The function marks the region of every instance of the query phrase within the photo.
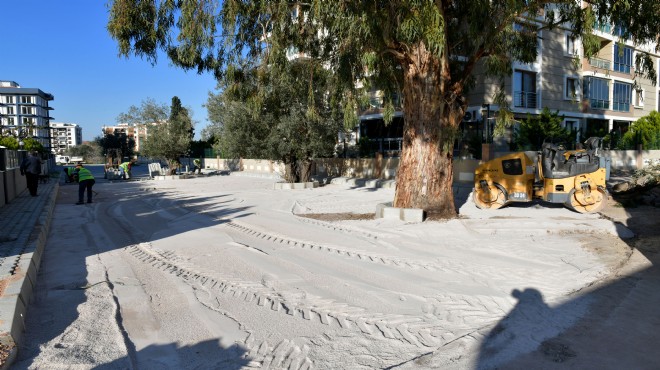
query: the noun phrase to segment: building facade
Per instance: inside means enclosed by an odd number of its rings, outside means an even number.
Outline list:
[[[563,126],[569,130],[576,130],[576,142],[582,142],[589,137],[613,134],[618,137],[625,133],[636,120],[660,108],[660,84],[635,73],[635,59],[638,53],[647,52],[651,54],[656,72],[660,72],[660,57],[652,45],[634,45],[631,41],[617,42],[621,29],[610,25],[597,25],[594,30],[600,42],[600,49],[595,57],[585,58],[580,40],[574,39],[570,30],[561,28],[539,31],[538,56],[535,62],[528,64],[514,63],[512,75],[505,79],[505,89],[508,105],[517,120],[540,114],[544,107],[563,116]],[[493,120],[500,108],[492,102],[499,81],[477,75],[477,86],[468,96],[469,105],[464,119],[469,123],[478,123],[483,132],[488,132],[489,128],[485,123]]]
[[[636,120],[655,110],[660,110],[660,79],[653,81],[635,73],[635,57],[641,52],[648,52],[652,57],[655,70],[660,77],[660,56],[653,45],[635,45],[630,41],[621,41],[618,36],[622,30],[612,25],[598,25],[593,28],[600,42],[600,49],[595,57],[585,58],[580,40],[572,37],[570,29],[566,28],[544,29],[538,33],[537,58],[532,64],[513,63],[512,74],[504,79],[504,90],[508,109],[513,113],[516,121],[539,115],[545,107],[563,117],[563,127],[576,132],[576,143],[581,143],[589,137],[609,135],[620,138]],[[478,135],[481,142],[494,141],[496,150],[507,151],[512,149],[511,143],[516,124],[503,136],[492,138],[495,120],[502,107],[495,104],[494,99],[500,85],[500,80],[485,75],[478,68],[475,74],[476,84],[467,95],[468,106],[462,123],[455,155],[470,140],[466,137]],[[383,128],[382,99],[377,91],[372,93],[372,106],[360,114],[360,125],[356,132],[354,144],[367,140],[382,153],[397,156],[400,152],[400,128]],[[524,27],[531,22],[537,27],[540,19],[519,21],[513,27]],[[395,119],[401,116],[400,112],[396,112],[394,125],[403,125]],[[472,140],[471,151],[480,151]]]
[[[82,144],[82,129],[79,125],[72,123],[50,122],[51,152],[55,154],[63,154],[70,148]]]
[[[5,136],[13,136],[20,139],[30,137],[35,139],[41,143],[47,150],[50,150],[51,139],[50,138],[50,121],[54,118],[50,116],[50,111],[54,109],[50,106],[50,102],[54,100],[54,96],[37,88],[24,88],[14,81],[0,81],[0,135]]]
[[[135,151],[139,152],[142,144],[143,144],[147,136],[148,132],[148,125],[144,124],[138,124],[121,123],[111,126],[102,126],[102,134],[105,135],[111,134],[118,135],[126,135],[127,140],[133,139],[135,143]]]

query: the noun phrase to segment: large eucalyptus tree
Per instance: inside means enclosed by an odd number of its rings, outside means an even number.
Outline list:
[[[374,84],[385,90],[386,100],[390,93],[402,92],[404,115],[403,151],[398,171],[394,205],[398,207],[415,207],[450,218],[456,214],[452,192],[452,151],[454,135],[467,107],[466,92],[473,82],[473,74],[478,66],[497,76],[509,75],[512,61],[532,62],[537,56],[537,38],[541,29],[568,23],[576,36],[583,40],[587,56],[598,50],[591,33],[596,21],[625,25],[623,36],[637,43],[656,42],[660,25],[660,10],[656,1],[640,0],[545,1],[539,0],[400,0],[381,1],[323,0],[296,1],[276,0],[246,1],[229,0],[113,0],[107,29],[118,42],[120,56],[135,54],[156,61],[159,50],[164,50],[171,61],[182,68],[213,72],[221,78],[227,67],[245,58],[264,58],[266,63],[271,52],[286,49],[304,52],[306,57],[322,60],[335,72],[342,98],[346,124],[354,121],[358,98],[355,87],[364,84]],[[640,53],[636,70],[654,76],[653,62]],[[392,101],[386,101],[385,118],[390,117],[393,110]],[[514,27],[514,23],[522,18],[530,20],[525,27]]]

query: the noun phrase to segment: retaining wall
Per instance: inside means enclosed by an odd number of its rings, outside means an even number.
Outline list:
[[[394,179],[399,163],[399,158],[323,158],[314,160],[312,175],[319,177],[339,177],[366,178],[388,180]],[[204,168],[211,169],[248,172],[257,174],[284,175],[283,162],[259,159],[236,159],[204,158],[201,163]],[[611,151],[602,151],[605,156],[611,158],[611,170],[634,170],[654,162],[660,162],[660,150],[647,150]],[[474,177],[474,171],[481,162],[480,160],[455,158],[453,163],[454,177],[454,182],[472,182]],[[510,152],[495,152],[493,157],[499,157]]]

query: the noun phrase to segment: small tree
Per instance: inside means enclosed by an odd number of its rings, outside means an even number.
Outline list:
[[[312,160],[317,157],[332,156],[337,134],[342,128],[341,122],[330,107],[328,83],[328,71],[312,61],[298,61],[272,65],[263,65],[236,70],[224,81],[223,92],[218,96],[211,95],[207,104],[209,111],[209,117],[216,127],[221,140],[220,147],[231,156],[261,158],[283,161],[285,167],[285,180],[289,182],[306,182],[310,180]]]
[[[166,122],[158,123],[153,123],[149,125],[148,134],[142,151],[144,155],[154,158],[160,158],[166,161],[171,174],[175,174],[179,164],[179,158],[187,154],[191,141],[190,134],[193,126],[193,122],[187,109],[182,107],[179,98],[175,96],[172,99],[172,104],[169,118]]]
[[[514,140],[517,150],[539,150],[544,141],[561,142],[567,145],[575,142],[575,132],[571,132],[560,126],[564,116],[559,116],[558,112],[551,112],[547,107],[543,109],[540,115],[533,117],[529,115],[521,121],[518,129],[514,134]]]
[[[660,113],[656,111],[652,111],[649,115],[639,118],[623,136],[621,140],[621,149],[636,149],[640,144],[644,150],[655,150],[660,149]]]
[[[119,132],[117,133],[106,134],[102,137],[98,137],[95,139],[96,145],[102,149],[102,153],[113,156],[113,153],[121,153],[121,157],[132,157],[135,152],[135,140],[129,137],[124,133]],[[118,159],[122,161],[122,158]]]
[[[79,145],[71,147],[65,152],[71,156],[80,156],[84,158],[87,163],[103,163],[103,149],[98,143],[103,139],[99,136],[95,141],[91,142],[84,142]]]

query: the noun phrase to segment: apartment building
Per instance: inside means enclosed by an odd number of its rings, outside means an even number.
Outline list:
[[[82,129],[79,125],[72,123],[52,122],[50,123],[51,149],[52,154],[64,154],[67,149],[82,144]]]
[[[142,124],[119,123],[119,124],[112,126],[102,126],[102,134],[105,135],[111,134],[118,135],[126,135],[127,139],[133,139],[135,143],[135,151],[139,153],[141,145],[144,143],[148,133],[148,125]]]
[[[635,74],[634,63],[636,54],[642,51],[654,52],[651,46],[637,46],[629,42],[617,42],[617,36],[622,30],[610,25],[598,25],[595,32],[600,41],[600,49],[596,56],[588,59],[584,58],[580,40],[574,39],[568,29],[543,30],[539,36],[537,61],[529,64],[515,63],[512,67],[513,73],[505,82],[507,101],[516,118],[523,119],[528,115],[538,115],[544,107],[563,116],[563,126],[578,133],[577,141],[581,142],[590,136],[602,136],[613,131],[622,134],[639,118],[659,109],[660,91],[658,83]],[[469,123],[479,122],[481,131],[488,132],[489,127],[481,124],[492,120],[500,108],[492,100],[498,82],[478,75],[476,88],[468,95],[469,106],[464,120]],[[656,71],[660,72],[658,54],[652,54]]]
[[[37,88],[23,88],[17,82],[1,80],[0,85],[0,135],[10,135],[19,138],[31,137],[37,140],[48,150],[50,150],[50,121],[54,118],[50,116],[50,111],[54,109],[49,104],[54,98],[54,96]]]
[[[627,131],[633,122],[655,110],[660,110],[660,81],[651,81],[635,74],[634,60],[638,52],[645,51],[651,53],[655,69],[660,77],[660,56],[655,50],[655,45],[635,45],[630,42],[617,42],[621,29],[610,25],[596,25],[595,32],[600,41],[600,49],[595,57],[585,59],[580,40],[572,38],[569,28],[543,29],[538,35],[538,56],[534,62],[529,64],[517,63],[512,64],[512,74],[505,79],[506,102],[517,121],[540,114],[545,107],[563,117],[563,127],[577,132],[576,142],[580,143],[592,136],[603,136],[611,132],[621,135]],[[468,106],[461,127],[462,137],[478,135],[484,142],[489,140],[500,107],[493,101],[500,84],[498,79],[486,76],[477,69],[475,87],[467,94]],[[400,152],[403,121],[398,111],[393,123],[388,126],[383,125],[382,98],[378,92],[373,92],[371,107],[360,113],[360,122],[353,144],[365,139],[372,142],[372,147],[386,154],[397,156]],[[503,137],[494,137],[495,149],[501,151],[509,151],[515,124]],[[525,23],[519,22],[514,27],[524,27]]]

